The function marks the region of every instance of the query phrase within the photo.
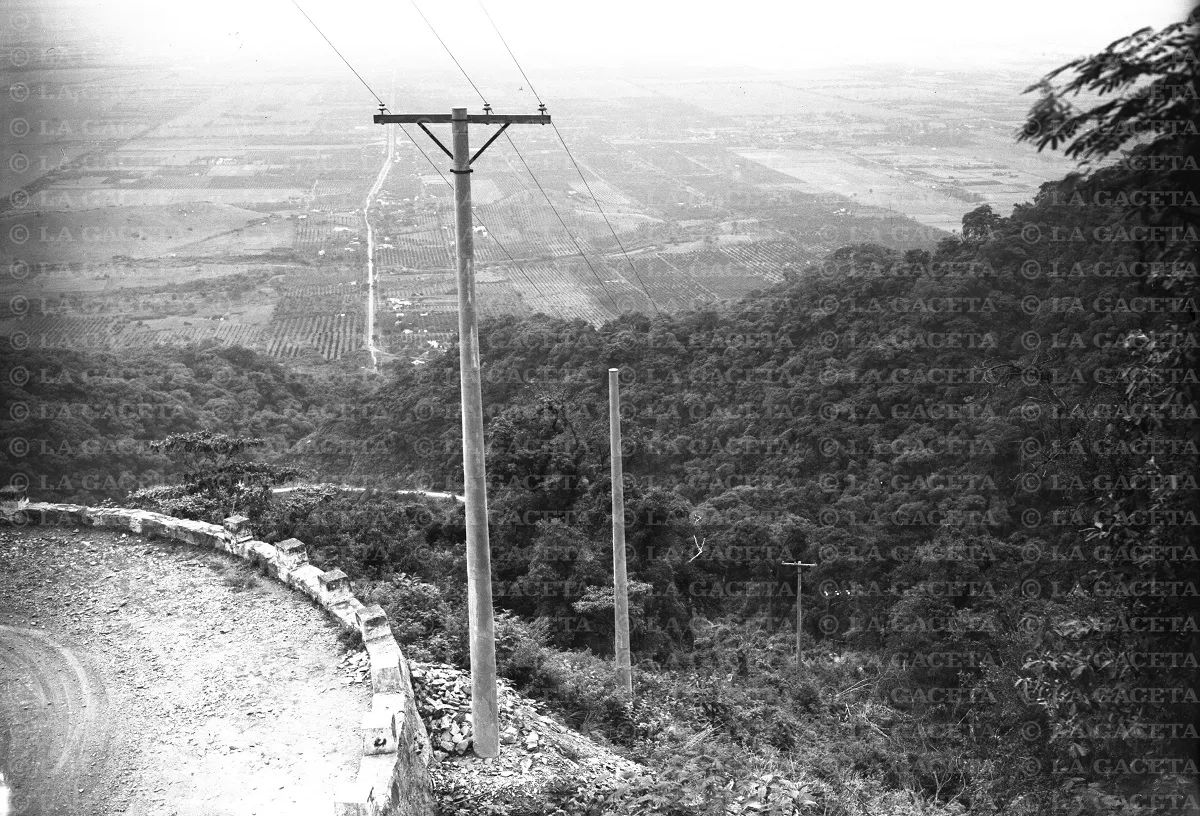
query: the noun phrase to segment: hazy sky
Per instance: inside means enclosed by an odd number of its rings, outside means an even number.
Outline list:
[[[989,4],[959,0],[722,0],[487,0],[486,6],[533,79],[561,70],[590,69],[645,73],[667,66],[691,69],[705,67],[777,71],[821,65],[903,62],[919,65],[985,64],[1090,53],[1145,25],[1159,27],[1182,18],[1190,4],[1181,0],[1016,0]],[[305,64],[319,70],[346,70],[289,0],[94,0],[73,7],[72,22],[84,22],[105,41],[124,43],[132,49],[186,60],[243,61],[267,66]],[[298,0],[303,8],[355,66],[389,65],[402,70],[454,67],[408,0]],[[512,65],[476,0],[418,0],[422,9],[469,72]],[[40,33],[53,39],[53,21]]]

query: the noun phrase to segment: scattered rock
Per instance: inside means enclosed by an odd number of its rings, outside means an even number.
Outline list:
[[[409,661],[418,711],[430,736],[432,751],[430,774],[444,804],[470,801],[474,812],[490,803],[508,805],[517,800],[528,802],[545,801],[548,789],[566,779],[586,784],[595,781],[611,783],[619,773],[631,774],[642,770],[640,766],[600,746],[539,711],[537,704],[519,695],[505,679],[499,679],[498,698],[500,753],[496,758],[481,758],[473,753],[469,676],[451,665]]]

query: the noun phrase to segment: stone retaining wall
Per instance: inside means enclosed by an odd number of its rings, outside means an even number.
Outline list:
[[[87,526],[111,529],[221,550],[264,567],[270,575],[308,596],[337,622],[344,631],[360,633],[370,660],[372,701],[362,720],[363,755],[357,778],[342,785],[332,804],[333,816],[432,816],[436,809],[428,769],[431,753],[428,735],[417,709],[408,666],[390,628],[385,612],[377,605],[365,606],[352,594],[349,578],[340,570],[324,572],[308,563],[306,545],[294,538],[274,545],[251,538],[246,517],[236,516],[226,519],[224,526],[176,518],[152,512],[133,509],[101,508],[39,502],[11,508],[6,515],[16,523]]]

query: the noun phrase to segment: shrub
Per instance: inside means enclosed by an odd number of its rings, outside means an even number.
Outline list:
[[[410,658],[466,665],[469,650],[466,631],[465,612],[456,613],[444,597],[441,588],[404,573],[394,573],[388,580],[356,582],[356,594],[365,605],[378,604],[386,611],[395,638]]]
[[[549,638],[549,623],[543,619],[528,622],[507,611],[501,611],[495,615],[495,643],[497,670],[500,675],[509,679],[519,686],[525,686],[533,679],[545,660],[545,647]]]

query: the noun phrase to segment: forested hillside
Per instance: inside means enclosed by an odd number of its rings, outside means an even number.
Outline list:
[[[300,456],[311,444],[303,441],[337,418],[335,394],[345,398],[368,387],[361,377],[337,374],[323,379],[295,372],[256,352],[238,347],[222,347],[212,341],[184,348],[161,346],[123,355],[66,350],[3,350],[8,381],[2,427],[7,446],[3,472],[4,482],[28,485],[29,492],[63,501],[93,501],[122,498],[134,489],[177,482],[181,471],[168,457],[150,446],[170,435],[206,431],[264,439],[259,455],[271,461]]]

